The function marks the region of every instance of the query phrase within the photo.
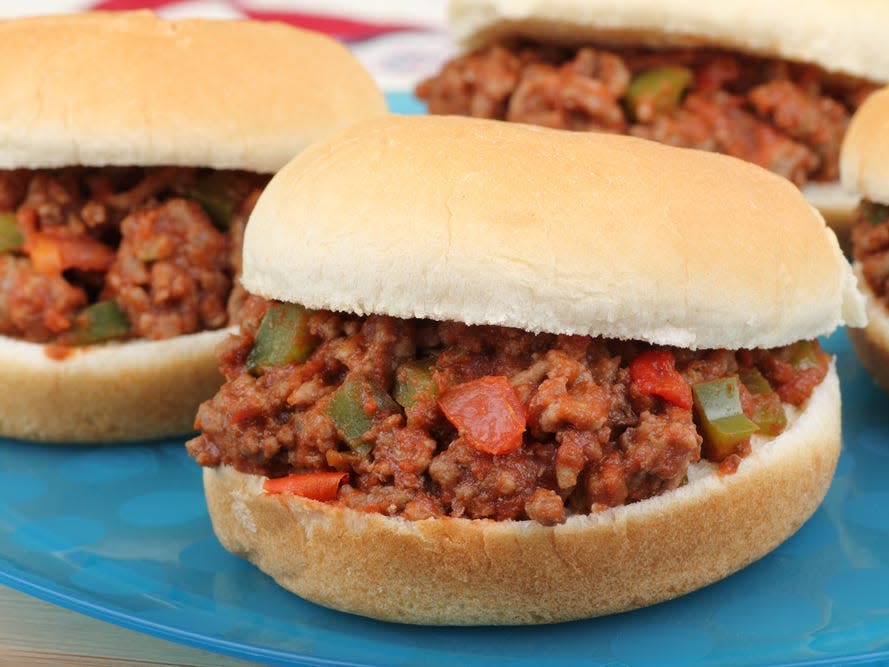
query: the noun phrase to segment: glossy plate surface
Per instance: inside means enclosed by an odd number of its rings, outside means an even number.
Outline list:
[[[453,628],[397,626],[330,611],[289,595],[244,561],[227,554],[215,541],[206,512],[198,467],[185,454],[182,440],[104,448],[42,446],[0,439],[0,582],[76,611],[165,638],[235,656],[282,665],[539,665],[543,661],[565,665],[884,664],[889,660],[889,398],[876,389],[855,358],[842,331],[827,341],[826,348],[837,355],[844,400],[844,449],[833,484],[824,504],[800,531],[772,554],[724,581],[674,601],[618,616],[549,626],[513,628]],[[411,98],[391,98],[394,107],[415,112]]]
[[[844,449],[833,485],[823,506],[795,536],[767,557],[727,579],[688,596],[647,609],[607,618],[531,628],[429,628],[398,626],[329,611],[283,592],[266,576],[223,550],[214,539],[205,508],[199,470],[185,454],[181,440],[106,448],[54,447],[0,440],[0,582],[89,615],[166,638],[236,656],[282,664],[352,664],[433,665],[538,664],[543,656],[567,665],[760,664],[827,664],[889,661],[889,418],[889,399],[874,388],[840,332],[825,345],[837,354],[844,395]]]

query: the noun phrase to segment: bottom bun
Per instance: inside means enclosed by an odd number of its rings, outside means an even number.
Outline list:
[[[216,346],[231,330],[227,329],[199,333],[158,341],[143,340],[77,348],[61,359],[49,358],[46,346],[0,336],[0,362],[4,371],[0,377],[0,436],[68,444],[122,442],[185,434],[193,430],[194,418],[199,404],[213,395],[223,383],[215,353]]]
[[[883,302],[876,297],[862,274],[860,264],[856,263],[854,267],[860,289],[864,293],[868,323],[867,328],[855,329],[847,329],[848,336],[856,353],[862,364],[873,378],[878,386],[885,391],[889,393],[889,312]]]
[[[818,209],[827,224],[834,232],[844,253],[851,256],[851,234],[854,223],[854,212],[859,202],[859,198],[846,191],[838,181],[829,183],[821,183],[813,182],[804,186],[802,191],[808,202]]]
[[[204,470],[205,491],[215,532],[226,549],[251,561],[287,589],[304,598],[332,608],[389,621],[454,625],[550,623],[619,612],[674,598],[722,578],[768,553],[796,531],[818,507],[830,484],[840,449],[840,393],[834,367],[790,428],[777,438],[757,444],[735,474],[720,476],[712,464],[696,464],[687,485],[658,497],[590,515],[570,517],[563,525],[547,527],[531,521],[497,521],[442,518],[414,521],[361,512],[295,496],[270,495],[261,490],[265,477],[243,474],[228,466]]]

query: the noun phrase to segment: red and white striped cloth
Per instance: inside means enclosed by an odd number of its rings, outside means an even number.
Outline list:
[[[0,3],[0,17],[73,12],[95,9],[114,11],[140,9],[150,9],[167,18],[179,18],[197,16],[222,19],[243,18],[262,20],[276,20],[325,33],[344,41],[375,77],[382,89],[392,92],[410,91],[420,79],[437,71],[442,63],[454,53],[455,48],[445,28],[445,0],[120,0],[31,0],[27,2]]]

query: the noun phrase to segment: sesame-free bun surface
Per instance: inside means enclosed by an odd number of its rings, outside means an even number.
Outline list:
[[[507,38],[518,37],[573,45],[591,41],[614,45],[637,45],[654,47],[713,46],[819,65],[828,71],[889,82],[889,52],[885,48],[885,36],[889,21],[889,4],[878,0],[808,0],[804,3],[782,3],[769,0],[723,0],[716,2],[688,0],[450,0],[449,25],[457,40],[470,48]]]
[[[346,48],[331,38],[278,23],[210,20],[163,20],[146,11],[127,13],[92,13],[0,21],[0,89],[0,168],[35,168],[77,165],[168,165],[242,169],[268,173],[274,172],[314,139],[357,118],[385,111],[385,100],[373,80]]]
[[[843,186],[851,193],[878,203],[889,204],[889,86],[870,95],[853,116],[843,142],[840,155],[840,172]]]
[[[43,345],[0,336],[0,432],[3,436],[64,444],[91,443],[110,443],[148,439],[191,432],[198,404],[212,395],[223,382],[214,349],[231,330],[227,329],[181,336],[161,341],[143,340],[72,348],[67,356],[52,359]]]
[[[591,515],[570,517],[562,526],[546,527],[532,521],[502,521],[438,518],[415,521],[362,512],[290,495],[269,495],[262,490],[262,476],[243,474],[230,467],[205,468],[203,474],[208,507],[216,534],[228,550],[250,560],[284,587],[309,600],[336,609],[390,621],[455,625],[548,623],[618,612],[674,598],[724,577],[763,556],[791,535],[816,509],[828,489],[840,449],[840,400],[837,376],[832,368],[793,425],[779,437],[756,446],[734,474],[720,476],[711,464],[695,464],[689,472],[690,483],[663,495]]]
[[[862,298],[833,234],[793,184],[756,166],[726,156],[670,147],[625,136],[572,132],[462,117],[394,117],[364,121],[307,149],[273,178],[255,207],[245,235],[243,285],[253,293],[314,308],[511,326],[528,330],[634,339],[691,348],[773,347],[831,332],[838,324],[864,324]]]

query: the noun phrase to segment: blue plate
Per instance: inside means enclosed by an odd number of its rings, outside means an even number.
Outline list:
[[[249,564],[224,552],[213,536],[203,498],[200,471],[184,452],[182,439],[109,448],[52,447],[0,439],[0,582],[79,612],[157,636],[243,658],[283,665],[536,665],[547,662],[569,665],[708,665],[889,663],[889,398],[876,389],[855,358],[842,331],[825,343],[837,355],[844,399],[844,449],[833,484],[824,504],[799,532],[770,555],[728,579],[674,601],[618,616],[549,626],[513,628],[453,628],[397,626],[330,611],[287,594]],[[395,108],[412,102],[389,97]]]
[[[844,449],[833,485],[823,506],[795,536],[767,557],[726,580],[682,598],[647,609],[601,619],[529,628],[467,628],[409,627],[373,621],[327,610],[289,595],[247,563],[228,554],[216,542],[205,510],[199,469],[186,454],[181,440],[105,448],[54,447],[0,440],[0,582],[82,613],[161,637],[239,657],[286,665],[539,665],[544,658],[564,665],[813,664],[889,662],[889,420],[886,396],[877,391],[858,363],[842,331],[827,341],[826,347],[837,355],[844,396]]]

